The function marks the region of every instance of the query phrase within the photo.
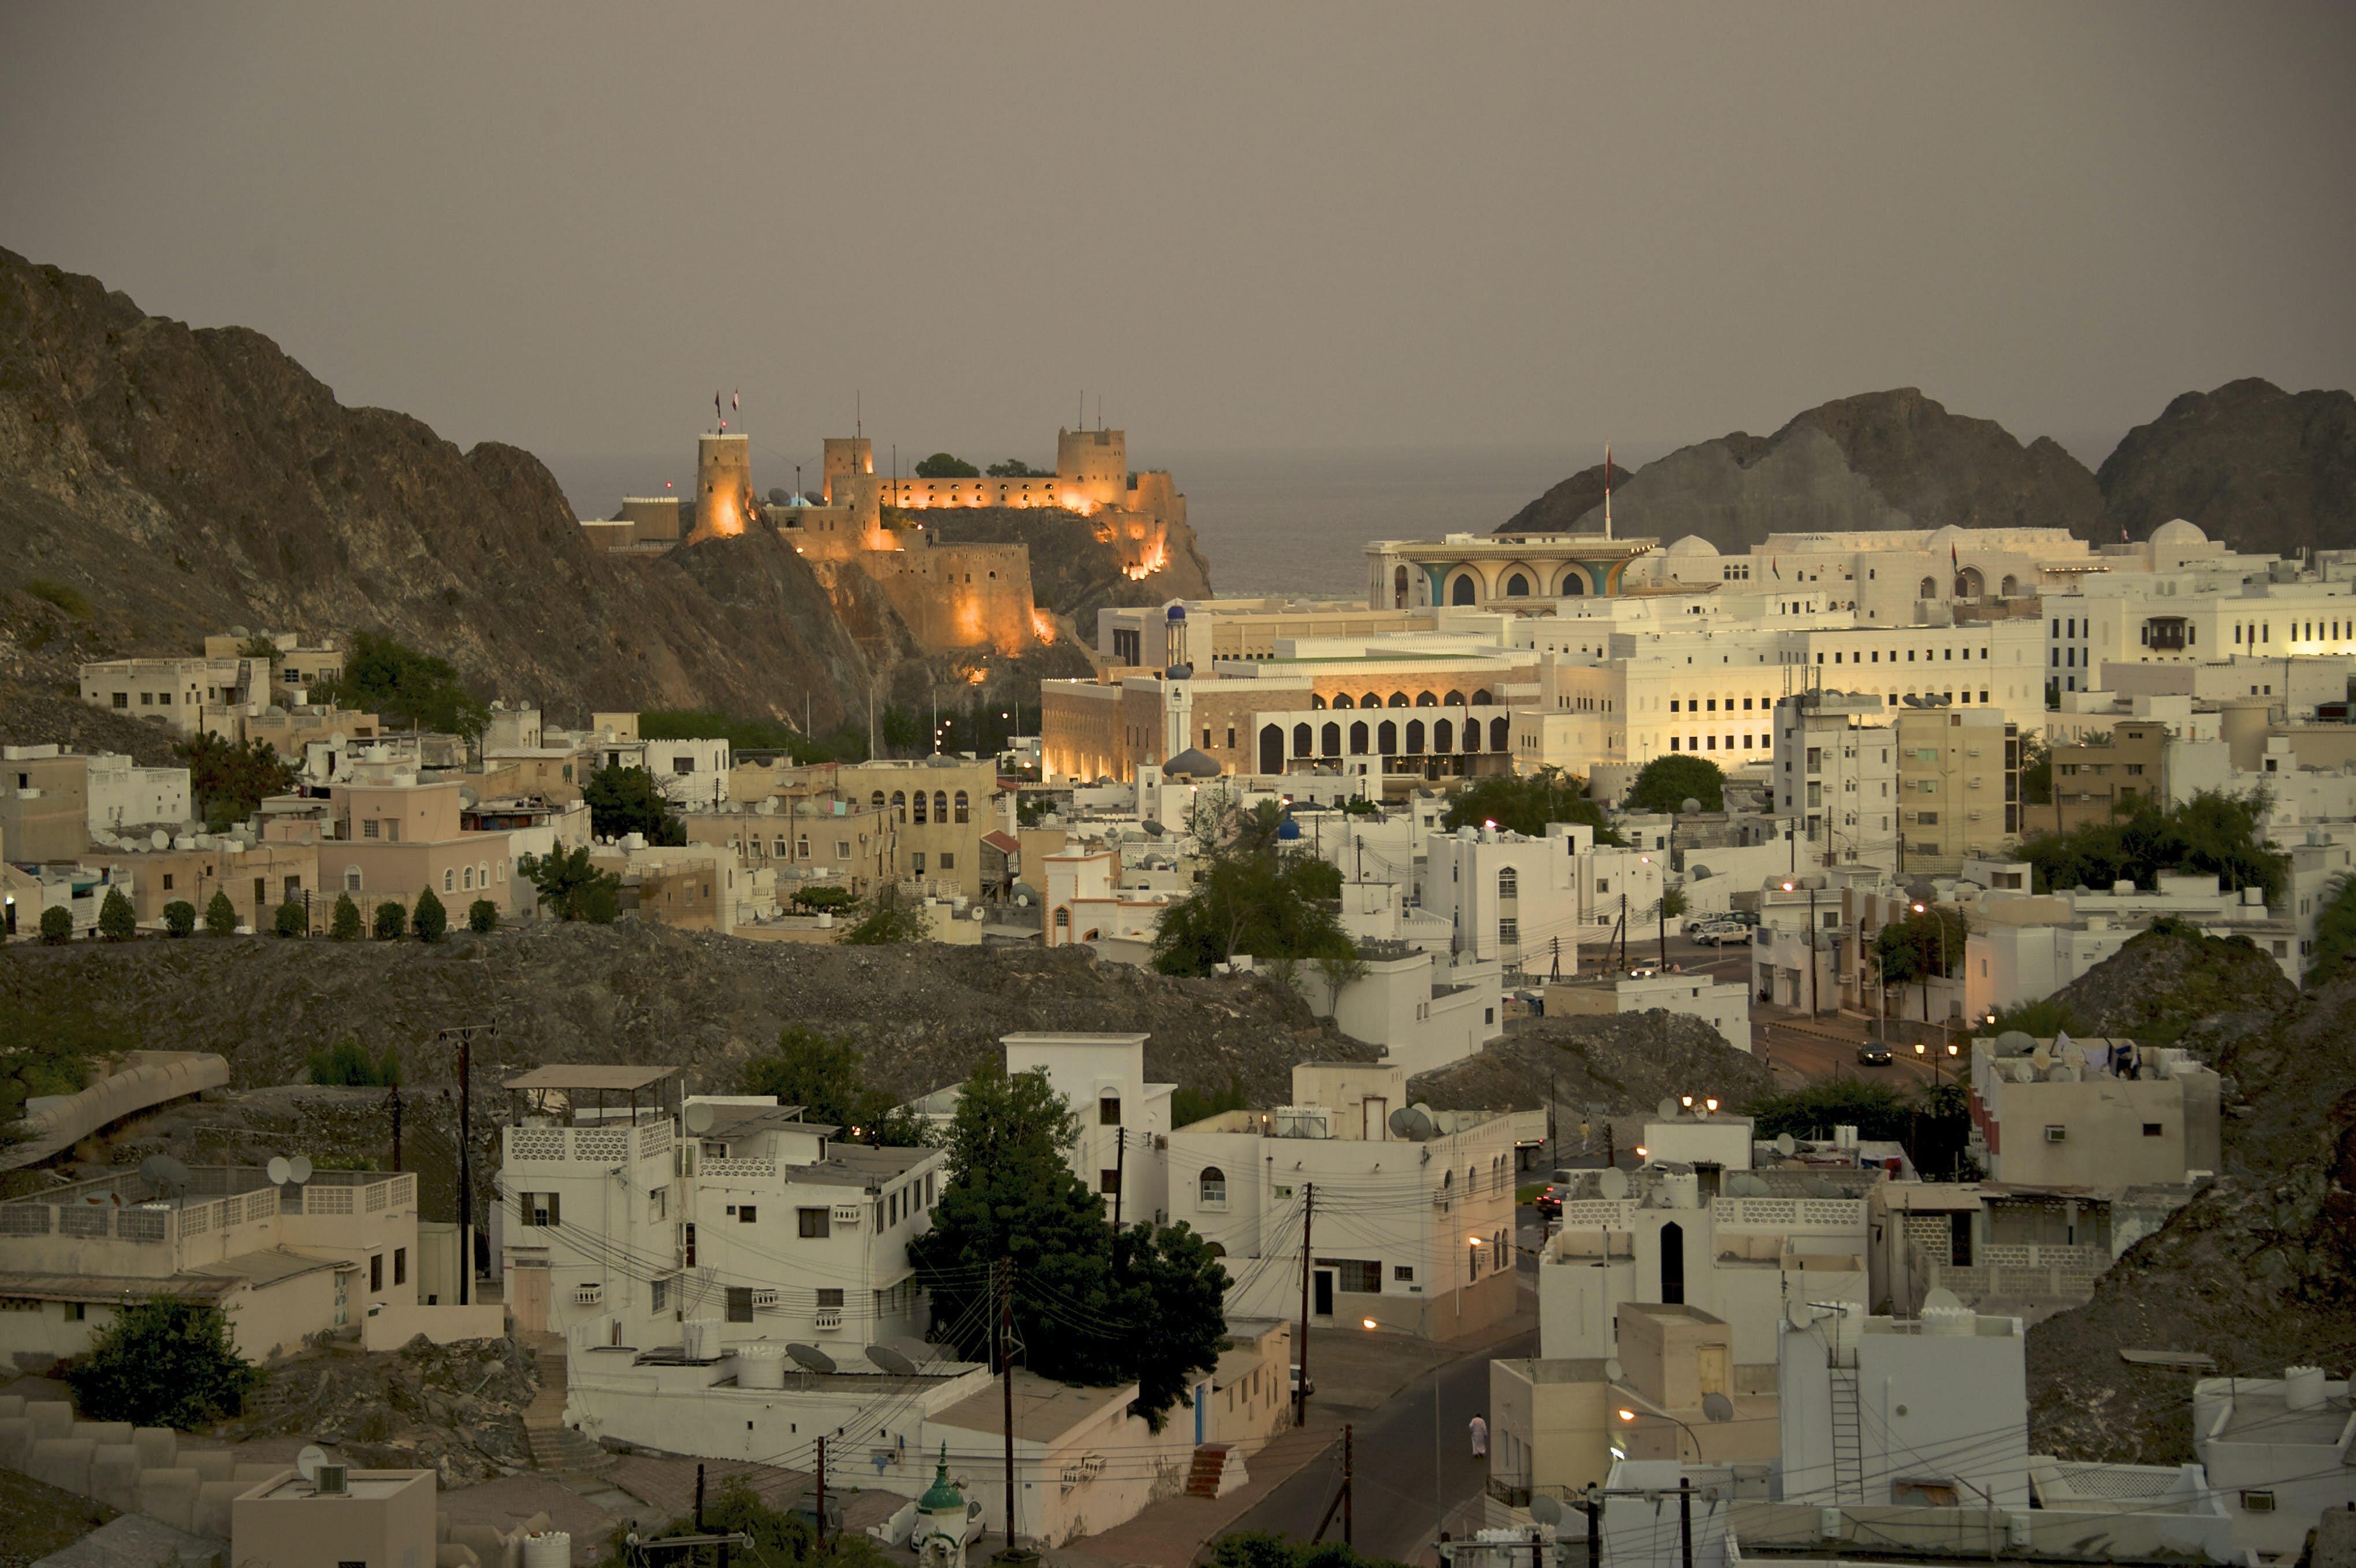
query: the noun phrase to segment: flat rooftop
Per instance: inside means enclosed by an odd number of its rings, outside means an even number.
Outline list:
[[[2337,1443],[2351,1420],[2351,1405],[2347,1395],[2326,1396],[2319,1405],[2306,1410],[2293,1410],[2280,1391],[2234,1393],[2226,1421],[2217,1435],[2224,1441],[2329,1446]]]
[[[619,1065],[555,1064],[534,1069],[505,1081],[503,1087],[516,1090],[577,1090],[625,1092],[651,1086],[681,1071],[674,1067]]]

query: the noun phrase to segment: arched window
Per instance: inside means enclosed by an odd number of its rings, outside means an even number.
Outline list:
[[[362,886],[362,871],[359,865],[348,865],[344,874],[344,883],[345,890],[350,892],[361,891]]]
[[[1458,690],[1450,690],[1442,700],[1443,706],[1457,707],[1465,705],[1465,698],[1463,693]]]
[[[1516,571],[1509,575],[1505,584],[1505,595],[1508,597],[1528,597],[1531,590],[1530,580],[1526,574]]]
[[[1397,755],[1398,748],[1398,725],[1393,721],[1386,720],[1379,725],[1377,748],[1381,754],[1387,757]]]
[[[1984,577],[1977,567],[1964,568],[1956,576],[1954,586],[1955,596],[1962,598],[1978,598],[1984,592]]]
[[[1294,725],[1292,736],[1293,756],[1298,758],[1305,758],[1312,756],[1313,736],[1311,725],[1304,721]]]
[[[2019,589],[2017,576],[2008,574],[2002,579],[2000,585],[2000,596],[2007,598],[2018,596]]]
[[[1068,930],[1070,924],[1070,913],[1068,908],[1060,908],[1055,910],[1054,923],[1058,930]]]
[[[1440,705],[1440,699],[1436,694],[1427,690],[1417,694],[1414,704],[1419,707],[1432,707]]]
[[[444,893],[455,892],[455,871],[445,868],[442,876]]]
[[[969,822],[969,801],[968,792],[960,789],[954,796],[955,822],[962,824]]]
[[[1918,598],[1925,601],[1937,597],[1936,584],[1933,578],[1925,575],[1918,584]]]
[[[1342,733],[1338,723],[1329,721],[1321,727],[1321,752],[1327,757],[1335,757],[1341,753]]]
[[[1215,1166],[1205,1166],[1198,1178],[1198,1194],[1200,1205],[1206,1207],[1224,1207],[1227,1200],[1226,1178],[1222,1168]]]
[[[1489,746],[1490,751],[1502,752],[1510,749],[1510,738],[1509,721],[1505,716],[1499,716],[1490,720]]]
[[[1472,705],[1487,705],[1493,701],[1488,690],[1475,690],[1471,700]]]
[[[1463,727],[1463,748],[1469,753],[1481,751],[1482,722],[1476,718],[1468,718]]]
[[[1283,733],[1280,726],[1270,724],[1263,726],[1259,736],[1259,771],[1265,774],[1281,773],[1284,765]]]
[[[1470,573],[1458,575],[1451,585],[1450,601],[1452,606],[1471,606],[1476,603],[1477,590],[1474,577]]]
[[[1497,895],[1500,900],[1517,898],[1518,887],[1518,874],[1516,868],[1505,867],[1499,872],[1497,877]]]
[[[1587,590],[1587,586],[1583,575],[1575,568],[1565,572],[1558,589],[1558,596],[1583,596]]]
[[[474,887],[474,869],[470,866],[462,868],[462,890],[471,891]]]
[[[917,790],[913,794],[913,822],[918,825],[926,824],[928,821],[927,811],[927,799],[925,791]]]
[[[936,790],[933,797],[934,811],[934,819],[937,823],[947,823],[949,820],[948,802],[946,791]]]
[[[1357,721],[1349,727],[1349,750],[1352,755],[1366,755],[1369,745],[1369,728],[1365,721]]]
[[[884,792],[879,789],[873,792],[871,799],[871,803],[873,808],[880,811],[886,805],[886,798]]]
[[[894,791],[890,800],[890,806],[898,821],[904,823],[908,821],[905,795],[904,791]]]
[[[1393,708],[1405,708],[1410,705],[1409,699],[1404,692],[1394,692],[1388,699],[1387,706]]]
[[[489,865],[486,863],[478,864],[477,882],[477,886],[487,890],[491,885]]]
[[[1344,710],[1354,710],[1355,704],[1352,696],[1346,693],[1335,695],[1331,705],[1335,709]]]
[[[1312,711],[1323,711],[1327,705],[1325,699],[1321,695],[1312,693],[1311,706]]]
[[[1453,751],[1454,729],[1452,722],[1447,719],[1440,719],[1436,722],[1433,728],[1432,750],[1437,754],[1445,754]]]
[[[1415,756],[1423,754],[1426,736],[1425,725],[1421,720],[1408,721],[1406,729],[1406,750],[1408,755]]]
[[[1408,607],[1409,579],[1408,568],[1403,564],[1396,566],[1393,576],[1395,608],[1404,608]]]

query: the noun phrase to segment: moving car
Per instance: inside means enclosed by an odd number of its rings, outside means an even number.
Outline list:
[[[1550,1184],[1532,1200],[1531,1207],[1541,1216],[1551,1217],[1559,1216],[1563,1199],[1563,1187],[1556,1184]]]
[[[1857,1060],[1862,1065],[1879,1066],[1890,1065],[1893,1059],[1892,1053],[1887,1044],[1881,1041],[1869,1040],[1859,1045],[1857,1053]]]

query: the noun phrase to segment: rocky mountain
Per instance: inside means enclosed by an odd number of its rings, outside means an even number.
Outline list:
[[[1590,510],[1599,514],[1606,488],[1606,465],[1598,463],[1556,484],[1535,500],[1527,504],[1494,532],[1503,534],[1566,532],[1574,531]],[[1609,485],[1614,490],[1624,489],[1632,473],[1614,461],[1610,464]]]
[[[485,696],[539,700],[563,720],[597,707],[701,707],[809,721],[819,733],[863,714],[870,691],[920,698],[933,673],[881,593],[830,592],[787,542],[768,529],[678,548],[656,559],[611,556],[589,546],[551,473],[528,452],[493,442],[463,451],[412,417],[382,409],[348,407],[265,337],[242,328],[200,328],[151,315],[98,282],[0,252],[0,710],[70,692],[75,662],[91,657],[190,651],[200,636],[241,625],[346,638],[368,629],[449,658]],[[1112,554],[1085,532],[1062,543],[1074,562]],[[1140,603],[1154,597],[1154,584],[1125,584]]]
[[[2121,1348],[2193,1350],[2213,1357],[2219,1375],[2277,1376],[2289,1364],[2349,1367],[2356,1352],[2356,967],[2302,993],[2287,983],[2272,961],[2244,941],[2156,931],[2141,936],[2056,996],[2072,1035],[2174,1038],[2226,1078],[2222,1171],[2163,1227],[2130,1249],[2100,1282],[2090,1305],[2034,1325],[2028,1338],[2032,1450],[2076,1459],[2164,1464],[2190,1461],[2190,1379],[2184,1373],[2120,1361]]]
[[[2185,518],[2239,550],[2297,556],[2304,550],[2356,546],[2356,399],[2344,390],[2288,392],[2255,378],[2233,381],[2207,393],[2188,392],[2173,400],[2158,419],[2131,430],[2096,473],[2110,520],[2137,538],[2172,518]]]
[[[1747,548],[1773,532],[2036,525],[2065,526],[2090,537],[2104,519],[2102,495],[2085,468],[2048,437],[2024,446],[1994,422],[1954,414],[1914,388],[1905,388],[1837,400],[1804,412],[1768,437],[1740,432],[1675,451],[1614,483],[1614,527],[1624,535],[1656,536],[1666,542],[1693,532],[1729,551]],[[1600,470],[1590,469],[1541,498],[1497,532],[1508,533],[1541,521],[1561,526],[1583,480],[1594,486],[1594,499],[1570,521],[1580,530],[1601,529]],[[1547,507],[1558,492],[1565,503]]]

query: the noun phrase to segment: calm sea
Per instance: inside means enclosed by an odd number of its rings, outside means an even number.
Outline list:
[[[1363,583],[1363,544],[1372,539],[1428,537],[1452,532],[1488,532],[1555,482],[1601,459],[1597,451],[1549,449],[1324,451],[1306,453],[1131,450],[1134,461],[1171,469],[1188,499],[1189,513],[1218,592],[1226,595],[1323,593],[1355,595]],[[611,516],[624,494],[660,494],[667,478],[684,495],[692,490],[692,444],[678,454],[552,456],[550,466],[581,517]],[[755,449],[753,472],[758,488],[792,487],[794,458]],[[1655,454],[1627,450],[1614,456],[1630,466]],[[816,486],[817,463],[805,457],[802,482]]]

